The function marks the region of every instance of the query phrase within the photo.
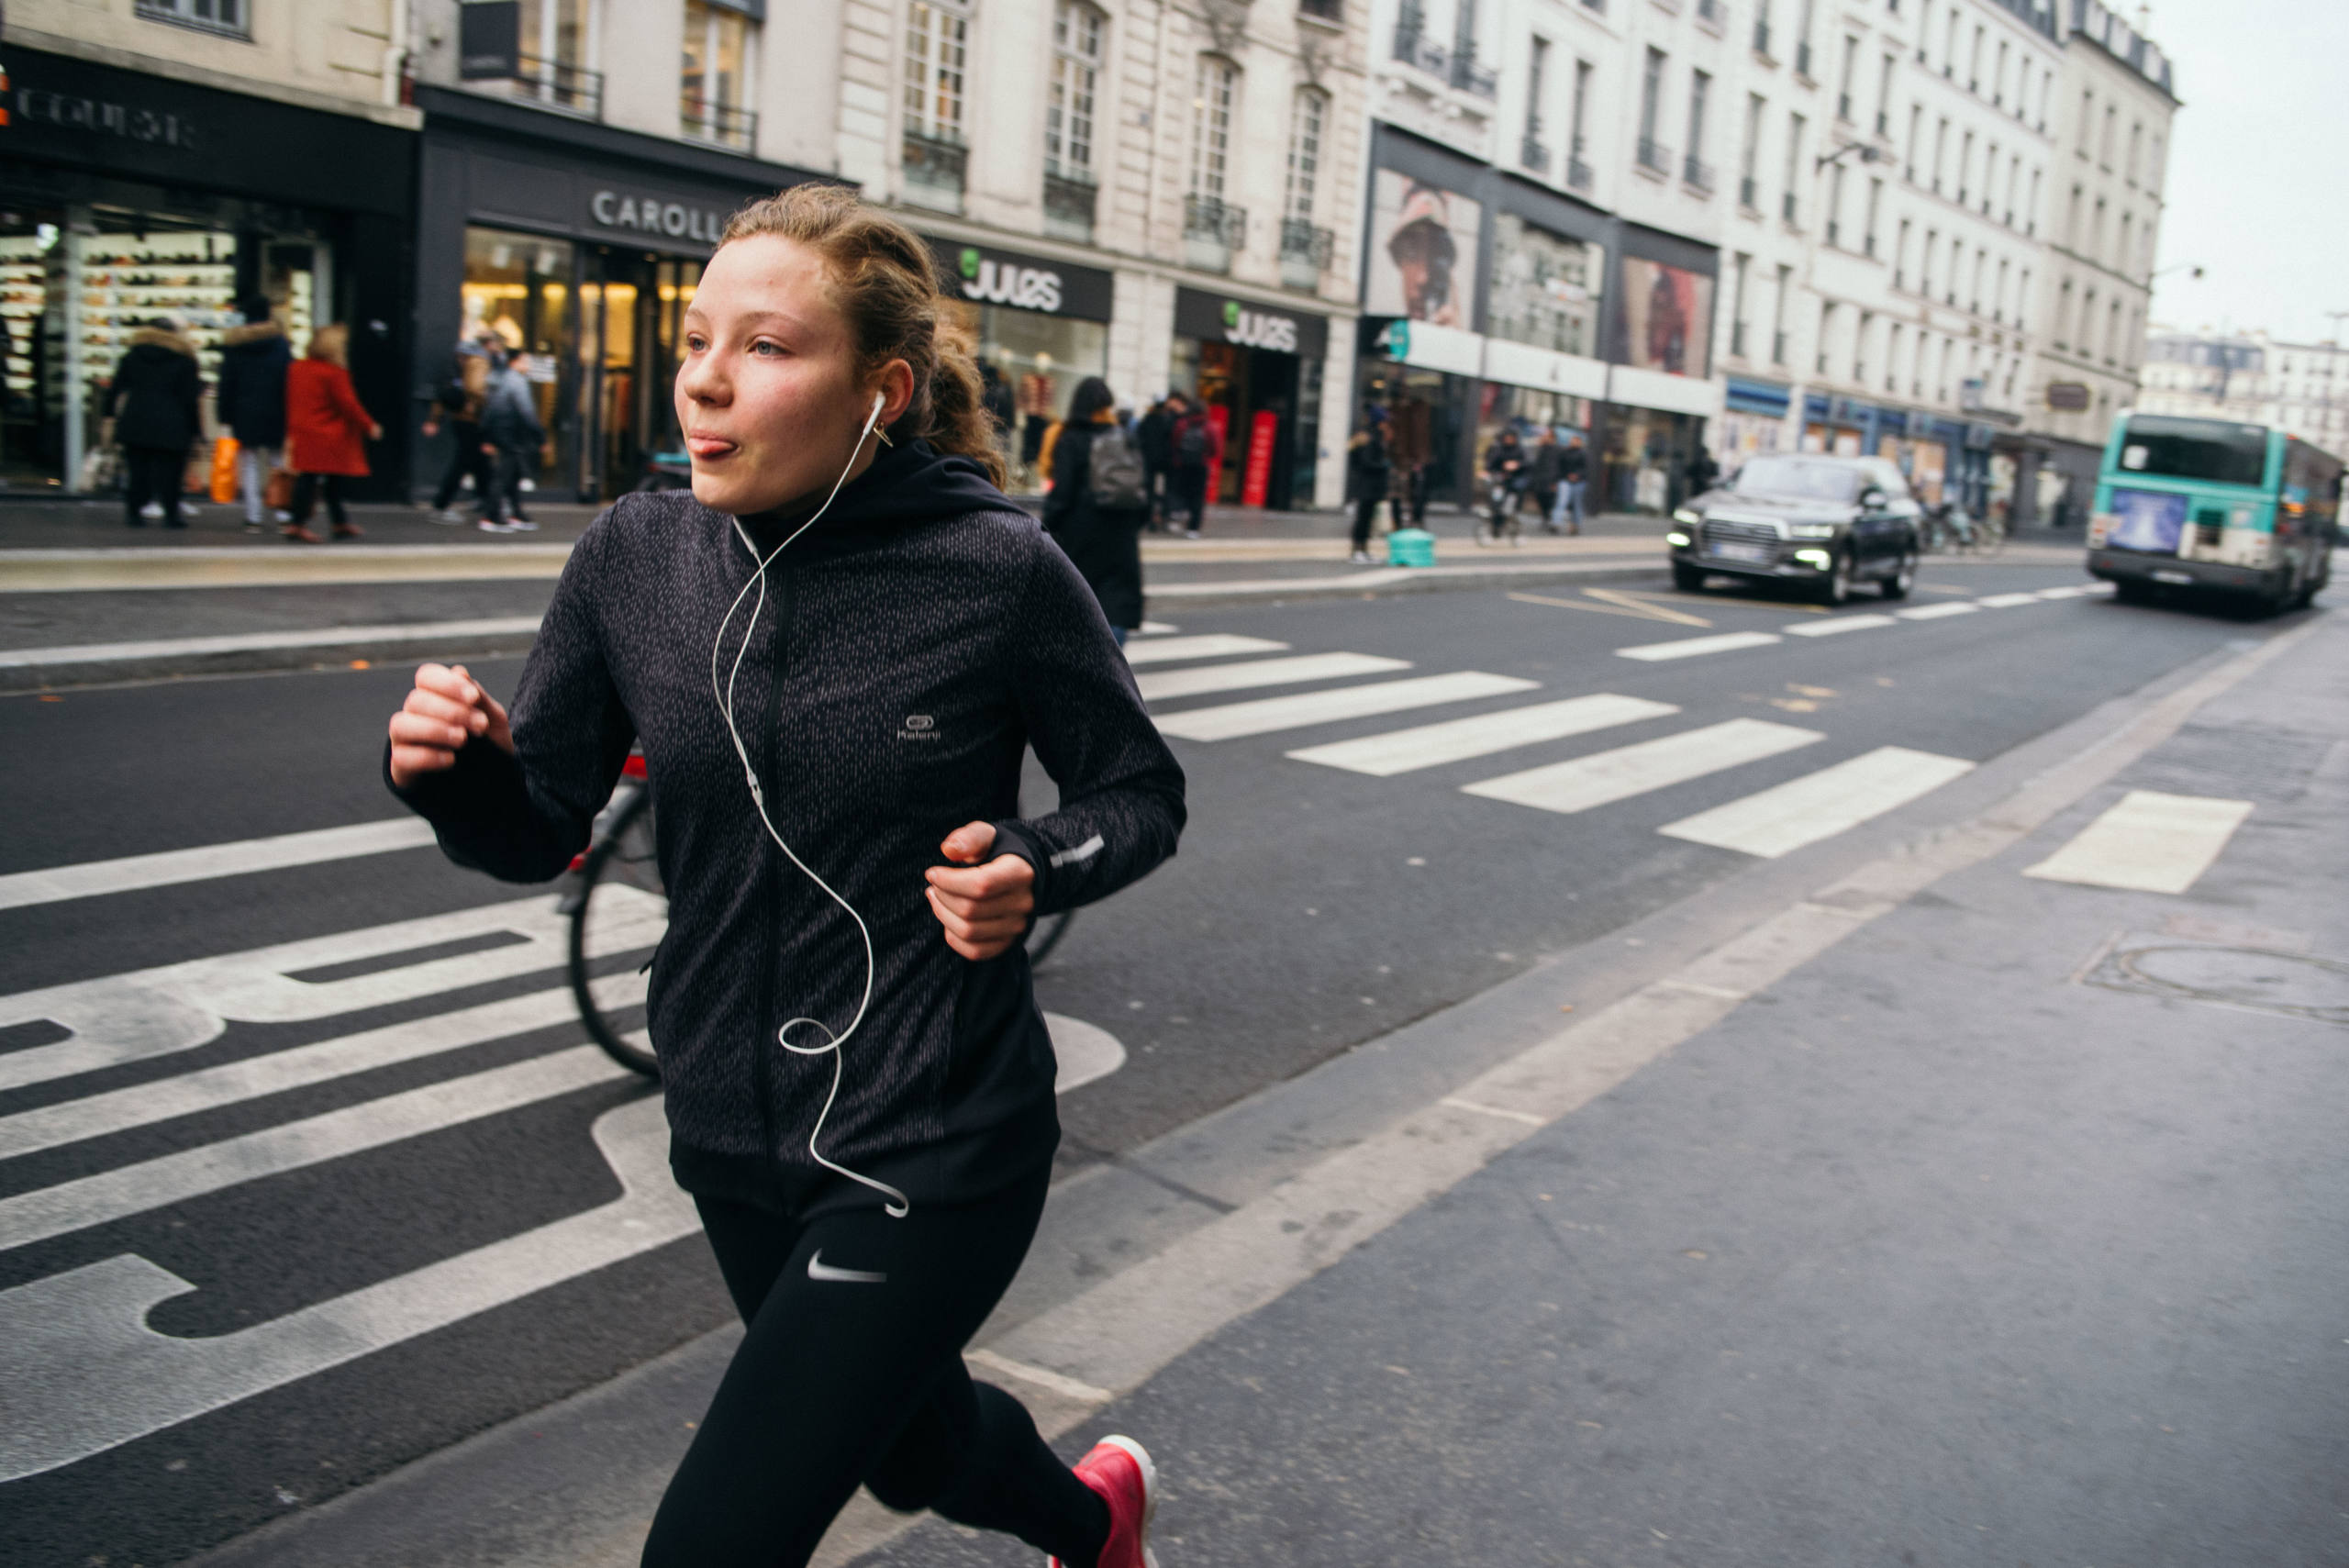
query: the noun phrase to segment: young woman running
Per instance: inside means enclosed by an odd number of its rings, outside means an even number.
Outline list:
[[[960,1353],[1007,1289],[1035,1232],[1058,1137],[1052,1053],[1019,940],[1032,917],[1104,897],[1171,855],[1185,818],[1183,773],[1153,728],[1094,595],[1034,520],[1006,499],[971,350],[944,312],[926,243],[843,190],[806,185],[752,206],[733,218],[685,316],[675,404],[694,468],[693,492],[629,495],[588,528],[572,554],[507,711],[462,667],[424,666],[390,729],[386,778],[457,862],[513,881],[553,877],[584,844],[632,742],[641,742],[658,798],[658,857],[672,903],[648,997],[679,1182],[691,1194],[748,1332],[656,1516],[642,1561],[652,1568],[802,1565],[860,1484],[891,1506],[1018,1535],[1068,1568],[1145,1568],[1153,1474],[1139,1443],[1109,1438],[1071,1472],[1010,1395],[968,1377]],[[1022,750],[1030,743],[1060,786],[1060,808],[1030,821],[1014,816]]]

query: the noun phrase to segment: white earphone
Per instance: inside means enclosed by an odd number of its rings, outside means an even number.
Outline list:
[[[910,1200],[900,1190],[827,1159],[816,1145],[842,1082],[842,1048],[858,1028],[869,1008],[876,971],[871,933],[861,914],[799,858],[780,834],[765,810],[761,784],[731,712],[736,683],[764,602],[766,569],[778,555],[827,512],[852,472],[868,436],[874,436],[886,400],[885,392],[876,392],[851,456],[823,505],[763,558],[737,517],[733,528],[757,567],[723,617],[712,647],[712,686],[762,825],[786,858],[846,913],[856,927],[863,946],[866,976],[858,1008],[845,1029],[835,1035],[828,1025],[814,1018],[794,1018],[777,1029],[778,1043],[792,1053],[806,1056],[833,1055],[835,1078],[808,1139],[809,1154],[820,1166],[884,1195],[885,1213],[900,1218],[910,1213]],[[719,687],[718,669],[723,640],[734,614],[755,584],[759,595],[723,689]],[[822,1045],[793,1043],[788,1031],[805,1023],[827,1036]]]

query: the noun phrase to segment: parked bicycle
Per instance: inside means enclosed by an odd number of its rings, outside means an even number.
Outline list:
[[[622,1065],[652,1079],[659,1076],[658,1057],[643,1027],[625,1031],[615,1018],[641,998],[641,990],[624,976],[596,973],[597,962],[618,955],[643,951],[636,976],[648,973],[666,918],[666,894],[657,862],[654,795],[642,755],[631,753],[612,798],[596,820],[588,849],[573,862],[559,896],[558,909],[571,918],[567,974],[584,1024],[596,1043]],[[1030,967],[1041,966],[1065,936],[1073,914],[1064,912],[1034,920],[1026,942]]]
[[[1976,517],[1960,503],[1943,502],[1926,509],[1923,519],[1924,550],[1929,553],[1988,555],[1997,553],[2006,542],[2004,527],[1994,517]]]

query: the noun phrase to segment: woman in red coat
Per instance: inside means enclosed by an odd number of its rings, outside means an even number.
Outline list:
[[[350,521],[344,505],[343,480],[368,475],[363,440],[381,439],[383,431],[358,399],[348,369],[348,328],[331,323],[313,334],[306,357],[288,367],[286,395],[287,464],[296,474],[293,521],[283,529],[287,538],[305,542],[321,542],[307,526],[318,492],[322,487],[336,538],[358,538],[362,530]]]

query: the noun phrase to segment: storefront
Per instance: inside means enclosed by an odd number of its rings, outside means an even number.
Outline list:
[[[932,235],[928,237],[948,287],[963,295],[958,307],[976,344],[982,371],[994,398],[1003,398],[996,384],[1008,387],[1013,417],[1001,437],[1011,491],[1034,495],[1042,487],[1036,465],[1046,429],[1065,414],[1070,396],[1084,377],[1107,374],[1108,329],[1115,298],[1114,274],[1108,271]]]
[[[814,175],[805,171],[566,118],[474,94],[420,86],[417,100],[425,112],[417,254],[417,324],[409,419],[421,423],[435,392],[458,373],[458,344],[494,336],[516,355],[535,389],[548,440],[536,477],[542,487],[583,500],[605,499],[635,487],[654,462],[683,462],[672,391],[680,357],[679,327],[706,261],[735,209]],[[447,433],[422,444],[413,482],[429,487],[450,458]]]
[[[1475,444],[1484,385],[1481,376],[1484,340],[1474,333],[1398,317],[1366,316],[1359,320],[1353,428],[1357,430],[1372,406],[1386,413],[1389,456],[1398,495],[1420,516],[1431,500],[1451,503],[1465,501],[1476,453]]]
[[[1177,286],[1175,296],[1170,386],[1200,402],[1219,439],[1210,450],[1209,499],[1219,504],[1287,509],[1297,500],[1310,506],[1316,479],[1322,373],[1328,347],[1328,317],[1274,304]]]
[[[1726,379],[1724,410],[1715,433],[1715,454],[1724,473],[1733,473],[1753,455],[1779,451],[1784,446],[1787,419],[1792,405],[1792,390],[1786,385],[1731,375]]]
[[[1668,512],[1687,497],[1692,463],[1706,447],[1707,422],[1721,413],[1721,391],[1709,379],[1717,252],[1694,241],[1626,224],[1619,269],[1608,399],[1598,435],[1602,505],[1606,509],[1654,514]]]
[[[12,46],[6,58],[11,88],[0,137],[0,476],[15,490],[72,495],[112,486],[101,425],[104,396],[132,334],[151,321],[167,321],[195,345],[205,384],[204,436],[216,433],[212,397],[222,333],[243,323],[239,304],[263,294],[300,354],[313,328],[336,320],[351,324],[351,367],[361,398],[387,426],[386,440],[369,450],[376,476],[360,493],[388,493],[406,466],[405,431],[395,416],[405,395],[408,285],[406,235],[413,214],[415,133],[360,116],[323,112]]]

